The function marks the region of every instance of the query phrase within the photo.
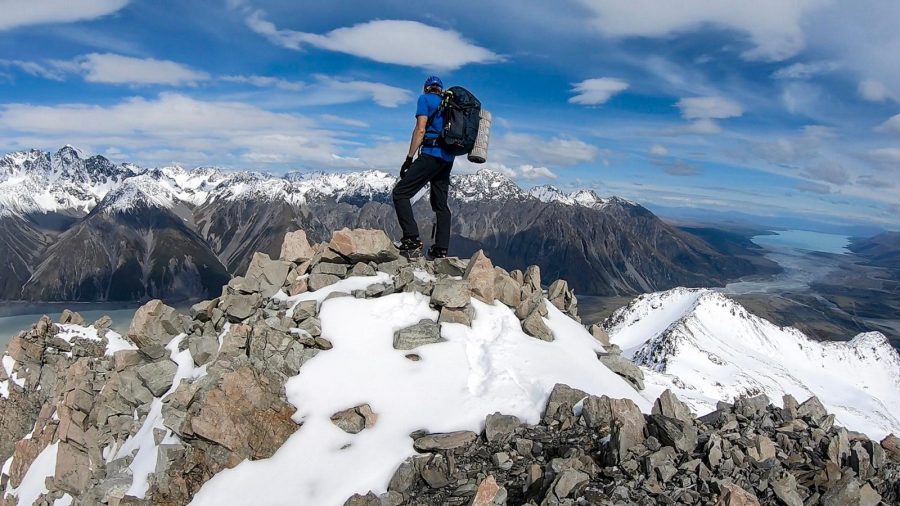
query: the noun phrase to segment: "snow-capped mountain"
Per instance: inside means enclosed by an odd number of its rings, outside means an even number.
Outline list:
[[[817,342],[791,327],[779,327],[750,313],[739,304],[719,293],[711,290],[677,288],[668,291],[643,295],[611,315],[605,324],[612,342],[645,371],[647,388],[651,395],[669,388],[701,414],[713,410],[718,400],[732,400],[741,395],[764,393],[775,401],[787,393],[801,400],[816,395],[840,423],[879,438],[890,432],[900,432],[900,355],[893,349],[885,336],[876,332],[860,334],[847,342]]]
[[[96,294],[97,290],[23,291],[39,265],[46,284],[56,265],[86,258],[106,247],[65,234],[81,226],[81,222],[96,214],[127,214],[126,228],[142,224],[138,236],[161,231],[159,227],[173,217],[181,221],[181,243],[194,242],[193,251],[210,250],[231,273],[244,271],[254,250],[276,255],[284,233],[302,226],[316,242],[326,240],[332,231],[347,226],[385,229],[392,237],[400,234],[391,205],[391,192],[397,177],[383,171],[291,173],[280,175],[249,171],[228,171],[212,167],[188,169],[176,166],[145,168],[126,163],[116,165],[100,155],[88,157],[69,145],[52,154],[35,150],[8,154],[0,159],[0,230],[9,231],[9,237],[0,237],[0,252],[12,261],[0,267],[0,300],[39,295],[59,299],[76,292]],[[683,285],[710,286],[757,271],[753,263],[721,253],[703,240],[667,225],[641,206],[615,198],[601,198],[592,191],[579,191],[565,195],[553,188],[526,191],[502,173],[484,170],[477,173],[452,176],[451,199],[454,254],[469,255],[482,248],[516,267],[539,261],[542,267],[570,279],[572,286],[582,292],[601,294],[632,294]],[[426,197],[418,202],[423,237],[430,230],[432,217]],[[81,279],[92,271],[70,264],[71,272],[79,272],[79,280],[61,280],[61,286],[84,282],[97,287],[102,281]],[[103,238],[121,244],[135,244],[136,237],[127,239],[103,232]],[[68,259],[53,258],[63,250],[53,246],[66,237]],[[137,217],[145,211],[159,217],[161,210],[170,215],[161,220]],[[110,265],[125,266],[123,258],[110,258]],[[197,260],[177,259],[178,264]],[[93,252],[82,251],[90,243]],[[131,286],[125,293],[137,293]]]

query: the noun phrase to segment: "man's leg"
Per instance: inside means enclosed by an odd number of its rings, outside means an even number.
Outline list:
[[[453,163],[454,162],[440,161],[441,169],[431,181],[430,192],[430,200],[432,209],[435,214],[436,230],[434,240],[434,246],[446,250],[449,248],[451,213],[448,203],[448,198],[450,183],[450,175]]]
[[[399,223],[403,233],[403,238],[417,238],[419,234],[418,227],[412,209],[410,199],[429,182],[440,169],[439,160],[428,155],[420,155],[409,168],[405,177],[397,182],[392,192],[392,197]]]

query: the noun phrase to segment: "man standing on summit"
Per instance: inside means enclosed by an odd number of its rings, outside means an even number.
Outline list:
[[[424,83],[424,91],[418,100],[416,114],[416,123],[413,131],[408,154],[400,170],[400,179],[393,189],[392,196],[403,237],[397,246],[405,256],[417,255],[423,245],[419,237],[418,227],[413,214],[411,200],[417,192],[430,182],[430,203],[435,215],[435,228],[433,232],[433,242],[427,254],[429,259],[446,257],[449,245],[451,212],[447,203],[450,183],[450,176],[455,156],[442,147],[439,139],[445,120],[442,108],[443,84],[440,78],[431,75]]]

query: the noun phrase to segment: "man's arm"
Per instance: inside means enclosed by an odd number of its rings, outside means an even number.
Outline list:
[[[425,134],[428,117],[423,115],[416,116],[416,124],[412,133],[409,151],[407,157],[409,159],[413,158],[423,142]]]

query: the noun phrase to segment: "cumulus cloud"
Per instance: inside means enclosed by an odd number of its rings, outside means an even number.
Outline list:
[[[228,159],[250,163],[306,163],[324,166],[338,165],[334,156],[339,153],[344,142],[332,132],[321,128],[312,120],[298,115],[273,112],[240,102],[199,100],[176,93],[164,93],[153,99],[131,98],[109,106],[81,104],[51,105],[10,104],[0,106],[0,134],[11,144],[18,147],[51,146],[72,143],[87,146],[108,146],[135,151],[166,150],[194,158],[200,153],[222,162]]]
[[[525,164],[520,166],[517,172],[519,177],[530,180],[543,178],[552,179],[556,179],[557,175],[552,171],[545,167],[537,167]]]
[[[867,79],[860,82],[858,89],[859,94],[864,100],[875,102],[882,102],[888,99],[894,99],[895,97],[885,84],[879,81],[871,79]]]
[[[605,77],[601,78],[588,79],[573,85],[572,92],[577,94],[570,98],[569,102],[574,104],[591,105],[598,105],[606,103],[612,96],[629,88],[629,84],[622,79]]]
[[[117,12],[128,4],[128,0],[43,0],[39,1],[29,0],[3,0],[0,4],[0,31],[13,29],[28,26],[52,23],[64,23],[89,20],[108,15]]]
[[[707,97],[693,97],[680,99],[676,105],[681,110],[682,116],[686,119],[723,119],[741,116],[744,112],[742,106],[734,101],[723,97],[713,96]]]
[[[599,149],[595,146],[574,138],[556,138],[547,139],[534,135],[509,133],[491,140],[489,156],[496,156],[508,162],[509,165],[524,164],[530,164],[538,166],[565,167],[593,161],[599,153]]]
[[[581,4],[594,14],[593,25],[604,34],[615,37],[639,36],[646,37],[663,37],[691,31],[709,25],[738,31],[747,35],[754,47],[743,52],[742,56],[747,59],[778,61],[786,59],[797,54],[805,47],[806,39],[800,23],[808,13],[829,4],[829,0],[758,0],[754,2],[746,2],[739,0],[690,0],[679,2],[660,2],[656,0],[580,0]]]
[[[299,50],[307,45],[325,50],[343,53],[384,63],[439,70],[453,70],[472,63],[488,63],[500,60],[499,56],[491,51],[468,41],[457,31],[438,28],[415,21],[401,20],[376,20],[336,29],[324,34],[310,33],[279,28],[273,23],[265,19],[263,11],[254,11],[247,19],[247,25],[254,31],[268,38],[272,43],[288,49]]]
[[[896,114],[881,124],[877,128],[876,126],[876,131],[884,133],[895,133],[900,134],[900,114]]]
[[[309,88],[301,100],[306,103],[321,105],[348,103],[371,99],[377,104],[384,107],[393,108],[412,100],[413,96],[410,91],[378,82],[355,80],[342,80],[322,75],[315,76],[317,83]]]
[[[91,53],[77,60],[77,65],[83,73],[85,81],[98,83],[117,84],[134,84],[138,85],[157,84],[171,85],[194,84],[199,81],[209,80],[210,76],[207,72],[195,70],[185,65],[173,61],[148,58],[137,58],[108,53],[104,54]]]

